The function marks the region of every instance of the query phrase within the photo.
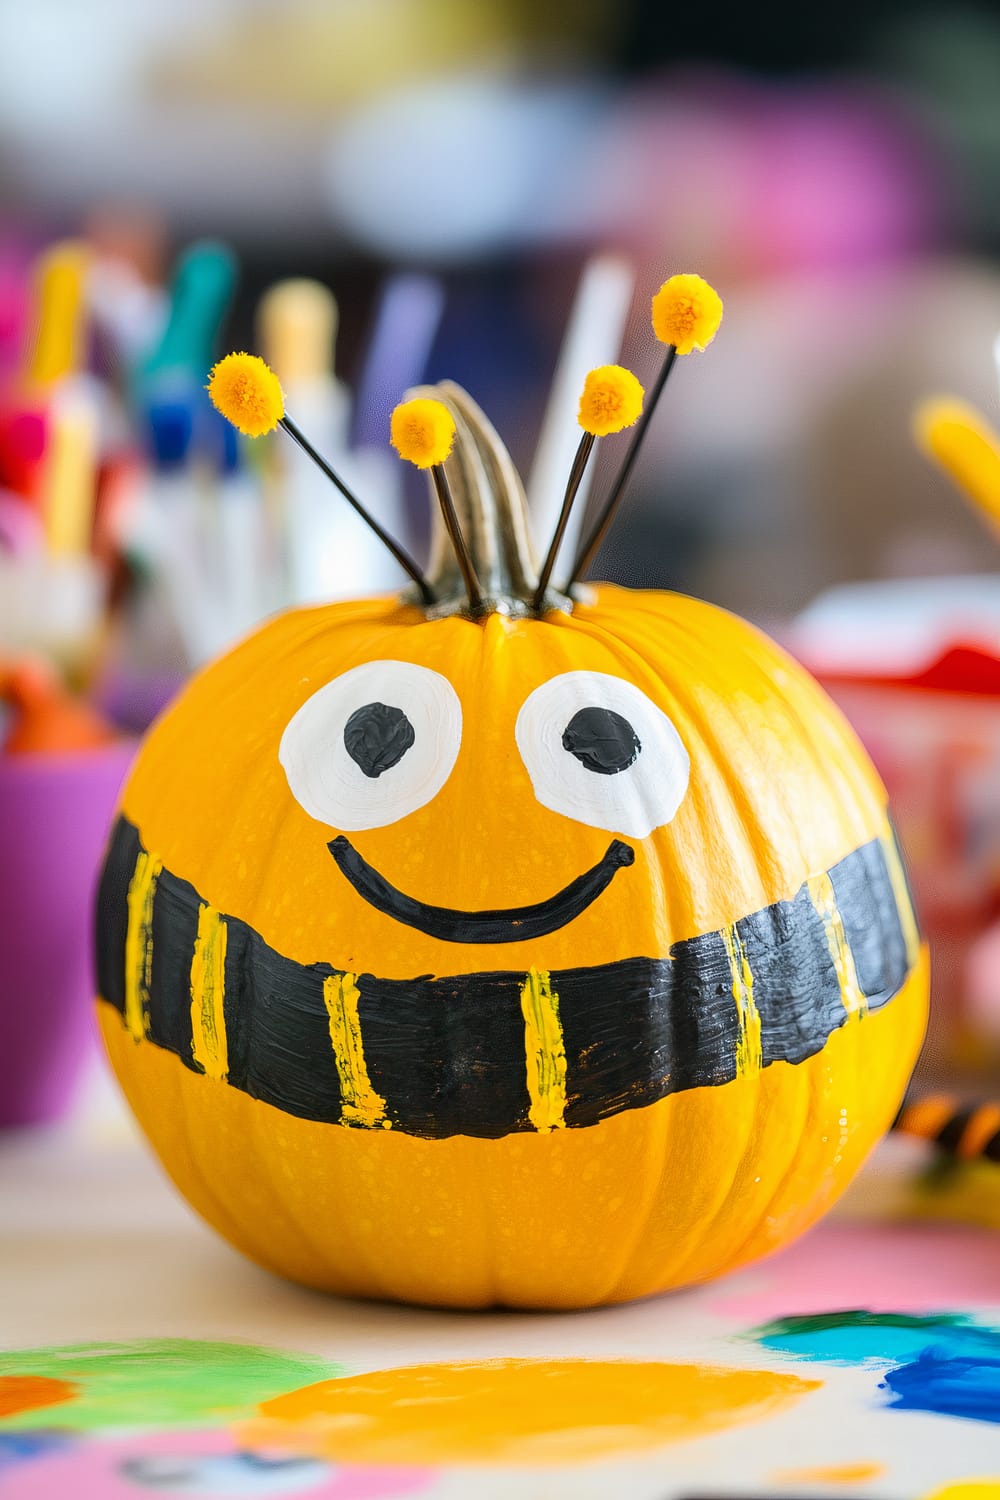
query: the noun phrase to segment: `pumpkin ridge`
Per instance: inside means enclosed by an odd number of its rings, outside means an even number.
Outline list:
[[[377,1291],[373,1294],[390,1299],[393,1291],[383,1275],[380,1256],[368,1246],[364,1235],[358,1233],[351,1213],[342,1213],[339,1217],[339,1231],[350,1248],[343,1253],[345,1264],[352,1260],[363,1269],[363,1279]],[[315,1220],[316,1204],[310,1204],[310,1214],[303,1213],[288,1203],[287,1195],[275,1194],[284,1214],[296,1235],[321,1265],[327,1258],[318,1239],[314,1238],[310,1222]],[[260,1139],[271,1131],[271,1121],[261,1112],[252,1112],[253,1128]],[[343,1203],[350,1203],[352,1195],[349,1189],[340,1195]]]
[[[666,1166],[669,1156],[674,1112],[661,1111],[656,1121],[656,1144],[654,1151],[657,1162],[657,1171],[646,1173],[646,1185],[641,1202],[633,1205],[633,1223],[631,1233],[620,1237],[622,1251],[618,1258],[614,1275],[602,1290],[598,1299],[601,1303],[613,1301],[627,1277],[638,1247],[644,1241],[653,1207],[660,1199],[665,1187]]]
[[[783,1165],[768,1197],[758,1208],[755,1216],[758,1224],[767,1222],[774,1204],[779,1200],[798,1163],[799,1143],[803,1138],[803,1130],[810,1111],[810,1102],[813,1091],[811,1079],[796,1079],[797,1086],[795,1090],[796,1114],[782,1117],[782,1133],[787,1149]],[[746,1247],[757,1227],[734,1248],[728,1245],[725,1256],[727,1264],[739,1265]],[[721,1198],[706,1228],[706,1237],[711,1243],[711,1231],[719,1222],[726,1207],[728,1194]],[[735,1183],[745,1158],[742,1154],[734,1163],[729,1192]],[[683,1279],[691,1258],[689,1254],[686,1260],[682,1259],[676,1268],[676,1274]]]
[[[629,590],[616,585],[602,584],[600,594],[610,589],[626,594],[629,602],[628,615],[639,614],[683,634],[697,644],[703,643],[703,634],[693,620],[684,618],[684,614],[656,607],[659,602],[679,601],[687,609],[693,605],[700,614],[724,617],[753,643],[754,666],[759,672],[762,661],[772,670],[777,668],[794,676],[797,691],[795,696],[783,693],[783,700],[802,738],[812,741],[817,765],[827,775],[832,759],[822,754],[811,717],[803,713],[797,694],[808,696],[810,707],[822,706],[824,720],[830,719],[831,701],[791,653],[772,639],[759,627],[725,608],[677,591]],[[856,733],[839,710],[835,710],[838,732],[855,753],[849,765],[852,771],[865,771],[850,783],[850,791],[857,795],[859,788],[870,794],[876,784],[884,799],[884,788],[870,763],[861,755],[861,745]],[[594,613],[599,613],[601,602],[599,597]],[[637,606],[635,600],[644,601]]]
[[[663,680],[663,685],[684,709],[687,724],[701,739],[748,836],[747,849],[751,861],[756,863],[756,852],[773,846],[773,831],[766,837],[760,809],[751,801],[741,778],[730,775],[730,756],[715,729],[711,715],[700,708],[687,689],[688,681],[698,681],[697,661],[685,661],[682,670]],[[808,748],[811,766],[833,792],[832,801],[839,807],[851,806],[873,796],[874,788],[868,780],[844,782],[836,756],[823,753],[823,746],[804,720],[798,701],[798,692],[820,692],[796,662],[762,636],[775,655],[775,664],[787,666],[795,691],[780,693],[781,707],[795,729],[798,740]],[[628,667],[633,673],[646,664],[642,648],[631,639],[633,621],[626,615],[616,626],[616,639],[633,654]],[[874,832],[876,823],[869,817],[864,818],[864,833],[858,825],[840,847],[847,849]],[[762,682],[768,682],[755,655],[743,650],[743,667]],[[674,625],[697,645],[701,638],[688,622],[681,620]],[[824,698],[825,719],[833,716],[838,733],[842,730],[840,713]],[[886,816],[884,788],[876,822],[884,826]],[[814,860],[806,856],[800,860],[800,867],[813,874]],[[736,615],[728,616],[736,626],[746,626]],[[798,879],[791,876],[788,883],[797,890]],[[837,857],[831,849],[828,861]],[[578,626],[589,623],[579,618]],[[702,606],[714,612],[715,606]],[[650,639],[649,648],[658,643]]]
[[[595,623],[577,619],[577,626],[599,634],[612,651],[621,659],[624,673],[630,677],[643,677],[668,694],[690,753],[695,741],[712,766],[739,821],[743,834],[745,864],[756,867],[756,850],[767,848],[769,841],[764,838],[760,818],[740,780],[730,776],[727,756],[716,734],[712,732],[709,718],[679,684],[681,675],[673,676],[668,680],[658,679],[649,667],[646,656],[640,647],[628,639],[623,625],[619,625],[614,633],[602,631]],[[792,895],[798,884],[788,880],[788,895]],[[694,754],[691,761],[697,765],[702,757]]]
[[[184,1106],[178,1081],[175,1089],[173,1114],[184,1142],[187,1168],[196,1180],[206,1202],[211,1205],[211,1220],[224,1226],[223,1233],[230,1237],[236,1232],[228,1210],[215,1185],[211,1183],[202,1169],[200,1155],[195,1146],[197,1131],[192,1132],[192,1123]],[[146,1043],[138,1042],[140,1046]]]

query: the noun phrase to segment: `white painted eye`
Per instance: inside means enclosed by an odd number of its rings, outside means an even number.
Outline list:
[[[688,787],[690,758],[671,720],[636,686],[612,675],[582,670],[558,675],[533,691],[520,710],[515,729],[516,740],[540,804],[584,824],[642,839],[673,819]]]
[[[456,760],[461,738],[462,718],[460,702],[451,684],[440,674],[419,665],[392,660],[378,660],[355,667],[321,687],[299,708],[284,730],[278,754],[294,798],[311,817],[340,830],[361,830],[391,824],[429,802],[447,781]]]

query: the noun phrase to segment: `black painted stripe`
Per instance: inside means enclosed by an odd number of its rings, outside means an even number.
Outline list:
[[[725,935],[716,931],[676,943],[666,959],[634,958],[599,966],[551,972],[567,1060],[565,1125],[580,1128],[687,1088],[722,1085],[735,1077],[740,1023]],[[501,971],[393,982],[367,974],[357,977],[360,1024],[368,1075],[393,1127],[426,1138],[462,1134],[490,1139],[532,1129],[526,1073],[522,972]],[[225,1006],[229,1085],[300,1118],[343,1124],[339,1082],[323,990],[326,978],[344,973],[326,964],[302,965],[281,955],[240,919],[226,916]],[[808,1059],[848,1020],[824,925],[804,885],[794,897],[739,919],[734,928],[753,974],[753,1000],[760,1016],[761,1066]],[[908,977],[906,942],[882,845],[877,839],[848,855],[828,872],[859,980],[871,1011],[888,1003]],[[165,869],[159,875],[153,906],[153,954],[149,1002],[149,1040],[177,1055],[187,1068],[200,1071],[192,1056],[190,970],[201,898],[193,886]],[[141,844],[135,827],[121,818],[113,834],[99,893],[98,973],[101,998],[123,1012],[127,888]]]
[[[884,852],[878,840],[861,847],[829,871],[838,907],[843,919],[860,986],[868,1001],[869,1009],[876,1009],[893,995],[899,984],[898,976],[907,970],[906,939],[887,872]],[[905,863],[897,840],[896,851],[905,880]],[[913,904],[907,887],[907,895],[912,909]]]
[[[96,953],[98,992],[108,1002],[125,1014],[125,947],[128,922],[127,893],[141,847],[137,828],[121,817],[113,829],[101,874],[97,894],[97,906],[99,926]]]

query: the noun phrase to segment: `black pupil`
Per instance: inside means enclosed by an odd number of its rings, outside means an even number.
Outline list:
[[[367,777],[375,779],[397,764],[414,743],[415,735],[412,725],[401,709],[378,702],[372,702],[357,709],[349,716],[344,729],[344,742],[347,752]]]
[[[641,744],[631,724],[622,716],[610,709],[598,707],[587,707],[578,711],[571,719],[562,736],[563,747],[577,758],[586,769],[599,774],[614,775],[633,765],[641,749]]]

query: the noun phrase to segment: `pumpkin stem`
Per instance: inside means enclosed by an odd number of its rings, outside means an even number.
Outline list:
[[[451,414],[456,428],[454,447],[442,467],[453,504],[454,517],[479,588],[479,599],[472,600],[449,530],[444,509],[435,503],[432,548],[426,577],[437,601],[427,612],[433,617],[455,614],[479,617],[492,611],[518,617],[534,616],[538,571],[530,534],[527,506],[521,480],[501,438],[475,402],[461,388],[450,381],[409,392],[409,398],[430,398],[442,402]],[[568,598],[549,589],[544,602],[547,609],[572,607]]]

